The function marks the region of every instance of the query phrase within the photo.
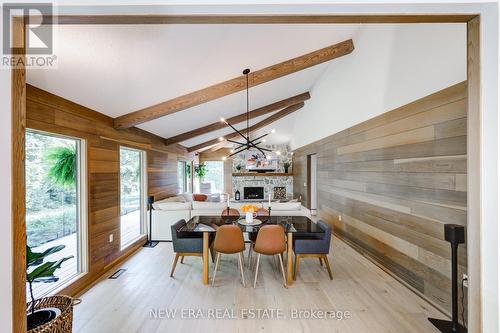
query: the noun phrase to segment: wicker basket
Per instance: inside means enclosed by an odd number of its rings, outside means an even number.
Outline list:
[[[58,308],[61,312],[61,314],[49,322],[28,331],[28,333],[72,333],[73,311],[73,305],[79,303],[79,300],[66,296],[52,296],[50,297],[46,297],[35,301],[35,310],[46,308]],[[31,302],[29,302],[26,308],[31,309]]]

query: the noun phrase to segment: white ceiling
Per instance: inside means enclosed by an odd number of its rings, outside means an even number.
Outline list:
[[[173,98],[240,75],[244,67],[256,70],[327,46],[354,37],[360,25],[155,25],[55,26],[55,53],[58,58],[57,69],[45,70],[28,70],[28,83],[110,116],[115,117]],[[245,112],[245,92],[240,92],[137,126],[166,138],[216,121],[221,117],[229,117]],[[250,89],[250,108],[254,109],[303,92],[310,90],[330,63],[325,63]],[[290,142],[295,114],[291,114],[263,130],[276,128],[277,133],[269,138],[269,143],[277,144]],[[222,130],[181,142],[187,147],[212,139],[229,132]],[[271,115],[252,120],[252,124]]]

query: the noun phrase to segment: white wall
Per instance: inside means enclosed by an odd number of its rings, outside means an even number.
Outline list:
[[[331,62],[327,69],[311,90],[311,98],[298,113],[295,122],[292,149],[308,144],[361,122],[456,83],[466,80],[466,24],[412,24],[410,25],[363,25],[353,39],[355,47],[353,53]]]

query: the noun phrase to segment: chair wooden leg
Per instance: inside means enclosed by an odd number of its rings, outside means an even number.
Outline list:
[[[295,257],[295,262],[294,269],[293,280],[296,280],[297,275],[298,271],[299,263],[300,259],[300,255],[298,254],[296,254]]]
[[[181,264],[185,263],[183,262],[184,260],[184,256],[181,256],[181,262],[180,260]]]
[[[176,254],[172,267],[170,277],[173,277],[176,266],[180,255],[178,254],[180,253],[176,253]]]
[[[321,257],[317,258],[319,259],[320,265],[321,266],[323,266],[323,262]]]
[[[243,287],[246,287],[244,273],[244,268],[243,270],[244,263],[244,259],[243,252],[239,252],[241,253],[238,253],[238,259],[239,265],[242,281]]]
[[[221,254],[219,251],[217,254],[216,262],[215,263],[214,274],[212,280],[212,286],[213,288],[214,284],[216,276],[217,271],[220,258]]]
[[[253,287],[255,288],[256,286],[257,278],[259,269],[260,257],[260,255],[261,257],[260,252],[257,257],[257,259],[255,271],[254,283]]]
[[[278,255],[281,268],[282,275],[283,277],[284,287],[287,288],[288,286],[287,287],[287,282],[286,280],[284,268],[283,261],[280,255]]]
[[[333,277],[329,261],[327,255],[324,255],[323,258],[324,261],[328,271],[330,279],[333,280]]]

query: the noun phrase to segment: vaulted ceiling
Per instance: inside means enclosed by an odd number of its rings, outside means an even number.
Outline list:
[[[55,26],[55,51],[58,67],[54,70],[28,70],[28,83],[115,118],[239,76],[244,68],[249,68],[253,71],[353,38],[359,29],[359,25],[169,25]],[[229,118],[245,112],[245,91],[240,91],[136,126],[167,138],[213,123],[222,117]],[[255,109],[309,91],[330,63],[326,62],[250,88],[250,109]],[[276,128],[276,133],[269,137],[268,142],[272,144],[288,143],[291,139],[295,114],[292,113],[258,130],[257,134]],[[229,127],[181,141],[188,148],[232,132]],[[254,125],[280,111],[275,111],[251,120],[249,125]]]

